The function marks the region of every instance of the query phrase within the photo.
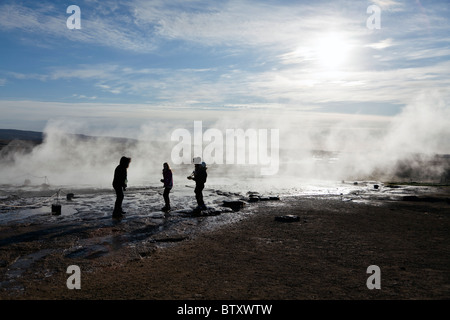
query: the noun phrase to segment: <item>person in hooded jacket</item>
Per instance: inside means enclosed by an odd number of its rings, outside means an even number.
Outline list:
[[[165,206],[161,209],[162,211],[167,212],[171,210],[170,203],[169,194],[173,186],[173,180],[172,171],[169,166],[167,162],[163,164],[163,172],[162,170],[163,175],[163,179],[160,181],[164,183],[164,190],[163,197],[165,202]]]
[[[126,191],[128,181],[127,180],[127,170],[132,159],[124,156],[120,160],[119,164],[116,168],[114,173],[114,177],[112,185],[116,193],[116,198],[115,205],[113,213],[113,218],[118,218],[122,217],[125,213],[122,209],[122,204],[124,197],[124,191]]]

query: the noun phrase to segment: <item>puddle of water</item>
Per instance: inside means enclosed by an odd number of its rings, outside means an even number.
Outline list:
[[[109,253],[109,251],[107,247],[100,245],[96,244],[98,245],[93,245],[86,247],[81,248],[71,252],[65,255],[66,258],[77,258],[94,259],[105,255]]]
[[[226,224],[238,222],[253,213],[246,205],[243,210],[236,212],[221,206],[224,200],[235,200],[248,197],[248,191],[259,192],[263,195],[276,195],[282,197],[298,196],[313,197],[326,197],[359,203],[380,205],[386,200],[400,200],[403,196],[416,194],[418,189],[421,192],[432,192],[427,189],[420,189],[409,187],[388,188],[374,182],[344,183],[340,182],[322,183],[315,185],[303,185],[275,190],[265,193],[258,186],[256,179],[254,184],[248,183],[240,187],[236,185],[210,186],[204,192],[204,198],[207,206],[222,210],[221,214],[196,217],[189,215],[196,203],[193,187],[179,187],[170,194],[173,211],[167,214],[160,211],[163,204],[161,190],[153,190],[145,189],[126,192],[123,208],[127,213],[121,221],[111,219],[115,196],[110,190],[92,191],[82,194],[76,194],[72,201],[61,201],[61,215],[51,215],[51,202],[37,207],[0,212],[0,225],[28,224],[33,223],[61,227],[68,225],[80,226],[82,234],[86,228],[87,235],[92,230],[112,227],[112,234],[98,237],[80,238],[69,248],[62,251],[65,258],[76,258],[95,259],[106,256],[124,248],[134,248],[141,257],[148,255],[154,247],[164,248],[174,245],[200,231],[218,228]],[[0,287],[13,287],[16,280],[37,261],[53,251],[48,248],[20,258],[10,266]],[[20,204],[24,201],[19,197],[15,198],[8,195],[3,197],[4,201]],[[268,206],[282,205],[282,201],[269,202]],[[34,203],[42,199],[30,197],[27,201]],[[70,235],[78,227],[66,230]],[[374,184],[380,186],[375,189]]]

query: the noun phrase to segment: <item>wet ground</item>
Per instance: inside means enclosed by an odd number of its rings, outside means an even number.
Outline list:
[[[50,278],[65,271],[68,266],[74,264],[82,266],[85,273],[102,266],[121,265],[148,257],[158,250],[174,246],[201,233],[217,229],[252,216],[260,203],[266,201],[267,205],[280,206],[291,197],[302,197],[306,199],[323,198],[347,202],[369,204],[373,206],[381,206],[390,201],[426,202],[443,201],[448,204],[448,188],[424,186],[387,186],[375,181],[328,182],[320,181],[313,184],[290,186],[273,192],[273,188],[260,186],[249,181],[248,185],[211,184],[204,190],[205,202],[209,209],[203,215],[193,214],[195,200],[192,185],[179,186],[171,193],[172,211],[164,214],[160,209],[163,205],[161,188],[157,186],[129,188],[126,193],[123,207],[127,212],[122,220],[111,219],[115,196],[111,189],[80,187],[76,188],[41,186],[20,186],[2,185],[0,196],[0,295],[9,298],[20,297],[28,282]],[[241,201],[243,207],[236,211],[224,205],[224,201]],[[54,204],[61,205],[61,215],[51,213]]]

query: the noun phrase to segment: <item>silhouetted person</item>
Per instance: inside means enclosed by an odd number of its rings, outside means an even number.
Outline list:
[[[127,187],[127,170],[132,159],[123,156],[120,160],[119,164],[116,168],[114,173],[114,177],[112,185],[115,190],[117,198],[116,198],[114,210],[113,215],[114,218],[118,218],[122,217],[125,213],[122,209],[122,204],[124,197],[123,191],[125,191]]]
[[[169,194],[173,186],[173,179],[172,172],[168,164],[169,163],[164,163],[163,166],[162,175],[163,173],[163,179],[160,181],[164,183],[164,188],[163,197],[165,202],[165,206],[160,210],[167,212],[171,210],[170,203]]]
[[[203,200],[203,196],[202,192],[204,188],[204,185],[207,179],[207,174],[206,170],[207,170],[206,164],[207,163],[203,162],[200,163],[201,159],[198,157],[193,159],[195,165],[195,169],[191,175],[187,177],[188,179],[193,180],[196,182],[196,186],[194,191],[195,193],[198,206],[197,209],[201,210],[205,210],[207,208],[206,207]]]

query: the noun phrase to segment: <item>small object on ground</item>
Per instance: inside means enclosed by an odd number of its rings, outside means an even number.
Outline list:
[[[69,201],[71,201],[74,197],[74,193],[69,193],[66,195],[66,199]]]
[[[284,222],[295,222],[300,220],[300,217],[296,215],[285,215],[283,216],[279,216],[275,217],[275,221]]]
[[[379,189],[379,185],[375,184],[374,187],[375,189]]]
[[[52,204],[52,214],[55,215],[61,215],[61,205],[59,204]]]
[[[280,200],[279,196],[265,196],[263,197],[259,197],[259,200],[262,201],[267,201]]]

